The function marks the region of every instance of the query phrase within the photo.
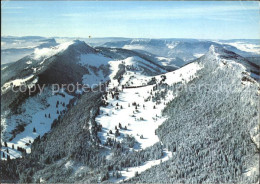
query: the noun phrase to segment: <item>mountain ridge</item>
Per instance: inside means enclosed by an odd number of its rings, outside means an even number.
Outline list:
[[[84,42],[77,42],[62,53],[52,56],[59,59],[46,74],[51,73],[58,73],[55,68],[63,66],[68,69],[61,75],[70,75],[70,65],[65,63],[67,57],[81,67],[95,73],[92,69],[107,65],[111,71],[103,84],[107,90],[102,92],[93,92],[77,94],[71,98],[64,93],[65,99],[58,94],[54,99],[50,107],[58,111],[59,115],[51,114],[49,118],[44,117],[45,110],[40,114],[45,121],[51,123],[51,130],[32,141],[32,152],[21,159],[15,159],[4,163],[1,169],[8,174],[8,168],[19,166],[18,172],[9,177],[24,182],[104,182],[125,182],[129,183],[144,182],[168,182],[175,183],[187,182],[196,183],[233,182],[250,183],[259,181],[258,163],[259,141],[257,102],[259,94],[259,84],[252,75],[257,68],[241,56],[231,51],[212,45],[207,53],[190,63],[174,71],[168,71],[154,64],[153,56],[148,54],[141,55],[126,49],[118,49],[97,47],[93,50],[85,46]],[[66,105],[63,109],[58,103],[57,99]],[[37,130],[40,125],[34,122]],[[71,79],[66,78],[66,83]]]

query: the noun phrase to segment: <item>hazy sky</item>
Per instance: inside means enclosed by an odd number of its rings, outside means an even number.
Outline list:
[[[87,37],[90,35],[93,37],[122,37],[145,38],[190,38],[213,39],[252,38],[260,38],[260,25],[259,2],[191,2],[171,2],[167,1],[161,2],[138,2],[134,1],[130,2],[96,2],[80,1],[76,2],[70,1],[47,2],[33,1],[27,2],[1,2],[2,14],[2,35],[21,36],[44,36],[51,37],[55,36],[66,37]]]

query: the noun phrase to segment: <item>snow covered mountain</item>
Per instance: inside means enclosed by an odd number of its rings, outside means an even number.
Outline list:
[[[19,87],[24,86],[28,88],[38,84],[41,86],[42,84],[46,84],[46,85],[55,83],[60,84],[65,82],[68,83],[81,82],[83,74],[87,74],[87,69],[81,65],[77,64],[79,55],[82,54],[87,54],[95,52],[94,49],[81,42],[68,42],[55,47],[38,49],[37,47],[34,52],[34,53],[21,59],[14,63],[9,65],[2,70],[1,79],[1,90],[2,94],[1,97],[5,103],[1,105],[1,109],[5,111],[8,108],[16,108],[26,97],[27,93],[13,93],[12,89],[18,90]],[[70,70],[70,73],[67,72]]]
[[[2,112],[1,117],[1,126],[2,134],[1,141],[7,141],[7,144],[18,146],[30,152],[30,143],[39,135],[41,136],[50,130],[52,122],[67,111],[67,106],[74,97],[79,95],[83,91],[77,91],[69,92],[65,89],[64,91],[56,92],[54,96],[52,86],[53,84],[61,86],[65,84],[65,88],[70,84],[83,84],[90,88],[97,86],[111,79],[118,82],[127,69],[134,71],[136,75],[149,76],[159,74],[166,72],[166,68],[157,64],[138,53],[124,50],[118,51],[102,50],[101,48],[97,50],[89,46],[85,42],[79,41],[67,42],[51,48],[36,48],[33,54],[27,56],[12,64],[7,65],[2,71],[1,78],[1,98],[2,102],[1,107]],[[18,151],[14,151],[10,158],[16,158],[22,154]],[[39,127],[37,133],[32,131],[35,127]]]
[[[50,89],[45,91],[42,95],[35,95],[24,100],[21,104],[13,107],[19,107],[17,113],[10,116],[3,114],[7,132],[7,127],[12,127],[16,122],[24,120],[24,130],[20,127],[13,138],[8,140],[8,132],[2,141],[1,156],[4,161],[3,153],[13,158],[23,155],[23,159],[14,159],[2,162],[1,166],[6,180],[25,182],[77,182],[100,183],[121,182],[134,183],[141,182],[158,183],[162,182],[173,183],[189,182],[194,183],[212,183],[225,182],[256,183],[259,179],[258,163],[259,159],[259,132],[257,102],[260,94],[259,87],[259,66],[253,63],[234,52],[224,49],[222,45],[211,42],[199,42],[195,40],[188,44],[183,40],[160,41],[156,40],[137,40],[132,42],[125,41],[118,43],[121,48],[112,48],[109,44],[94,49],[83,42],[77,41],[47,50],[38,50],[33,54],[4,69],[1,83],[3,95],[10,93],[11,82],[16,85],[25,84],[30,85],[34,79],[36,84],[71,83],[79,82],[87,84],[94,84],[101,81],[102,91],[92,91],[85,93],[69,93],[65,90],[51,96]],[[172,72],[167,66],[177,64],[168,57],[182,57],[178,63],[183,61],[186,65]],[[28,71],[23,69],[25,65],[30,60],[32,65]],[[203,55],[191,63],[186,64],[195,58],[194,53]],[[191,58],[186,60],[183,55]],[[15,167],[15,172],[9,170]],[[234,47],[227,47],[237,51]],[[6,110],[11,106],[6,105]],[[18,151],[17,146],[22,147]]]
[[[137,177],[133,178],[128,182],[164,182],[177,183],[181,182],[198,183],[225,183],[229,182],[250,183],[259,183],[259,130],[258,115],[259,83],[250,76],[252,73],[246,71],[252,71],[250,63],[235,53],[211,46],[210,51],[197,61],[201,68],[197,73],[197,77],[193,80],[185,85],[184,88],[189,90],[176,91],[177,97],[166,106],[162,113],[169,118],[158,128],[157,133],[160,139],[169,150],[174,152],[173,159],[144,172]],[[155,173],[161,173],[157,176]]]
[[[133,39],[133,40],[114,42],[109,42],[102,45],[106,47],[123,48],[133,50],[146,51],[157,55],[161,62],[170,65],[179,67],[183,66],[189,62],[193,61],[195,59],[200,57],[206,53],[211,45],[214,45],[218,47],[222,47],[226,49],[234,52],[242,56],[247,57],[257,55],[259,56],[259,50],[257,53],[254,49],[252,53],[250,49],[244,49],[238,46],[238,44],[233,44],[233,42],[215,41],[198,40],[190,39]],[[250,45],[253,49],[252,44]],[[249,44],[244,44],[247,46]]]

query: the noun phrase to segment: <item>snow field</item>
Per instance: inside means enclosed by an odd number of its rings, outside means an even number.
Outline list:
[[[165,108],[165,104],[172,100],[174,98],[174,94],[172,92],[168,92],[166,99],[159,104],[157,104],[151,100],[147,100],[150,95],[151,97],[151,92],[154,86],[155,85],[145,86],[146,87],[132,88],[124,89],[119,93],[118,100],[110,94],[108,94],[107,99],[108,106],[100,108],[100,115],[96,117],[96,121],[102,125],[102,132],[98,133],[103,145],[108,137],[115,139],[118,141],[122,141],[124,136],[129,135],[134,137],[138,143],[134,148],[137,150],[146,148],[158,142],[159,140],[155,132],[159,125],[163,123],[166,118],[161,116],[161,111]],[[196,63],[192,63],[174,72],[168,73],[166,75],[166,83],[170,85],[178,82],[185,81],[187,82],[192,79],[195,75],[196,71],[202,68]],[[145,82],[151,80],[151,77],[141,76],[140,73],[135,73],[131,71],[127,71],[122,80],[121,84],[117,85],[121,90],[121,86],[128,82],[132,84],[131,86],[136,86],[140,85],[140,81]],[[123,128],[119,130],[120,136],[115,137],[115,125],[119,129],[119,122]],[[117,72],[113,72],[110,76],[112,85],[111,88],[114,87],[117,81],[113,83],[113,76]],[[120,61],[113,63],[112,68],[115,68],[119,65]],[[161,75],[156,77],[157,81],[161,80]],[[109,134],[110,129],[113,134]],[[133,104],[136,102],[137,106]],[[127,128],[125,131],[125,125]]]
[[[50,131],[52,122],[59,117],[61,111],[66,110],[66,106],[73,97],[64,92],[59,92],[61,93],[52,96],[50,91],[46,91],[42,95],[45,97],[36,96],[29,99],[23,104],[23,109],[26,109],[25,113],[19,116],[13,115],[10,120],[13,128],[15,127],[16,122],[22,120],[26,119],[29,124],[24,127],[24,131],[16,135],[16,137],[10,141],[7,142],[7,144],[9,151],[10,158],[16,158],[21,156],[21,152],[16,150],[18,146],[26,150],[27,154],[31,152],[30,145],[34,140],[37,136],[43,136],[46,132]],[[3,157],[2,151],[3,153],[8,154],[6,151],[7,147],[2,147],[1,154],[1,159],[7,159]],[[41,101],[46,97],[46,102]],[[56,108],[57,101],[59,101],[59,106],[58,104]],[[15,149],[11,149],[13,144]],[[34,127],[36,130],[36,132],[33,132]],[[4,145],[4,143],[1,139],[2,145]],[[44,107],[43,103],[46,103]],[[56,112],[59,111],[59,114]],[[37,98],[39,99],[32,99]]]
[[[166,98],[162,103],[156,105],[156,103],[151,100],[147,100],[151,93],[154,85],[136,88],[123,89],[123,91],[119,93],[118,100],[110,94],[108,94],[107,99],[108,106],[100,108],[100,114],[95,120],[102,125],[102,132],[99,132],[99,136],[103,145],[106,141],[107,137],[115,138],[119,141],[122,141],[123,137],[127,135],[135,137],[139,144],[138,149],[144,149],[154,144],[159,141],[158,137],[155,132],[159,125],[163,123],[166,118],[161,116],[161,111],[165,108],[165,104],[172,100],[175,96],[169,91]],[[132,86],[138,86],[143,84],[152,79],[150,77],[144,76],[137,72],[127,71],[119,85],[117,80],[113,80],[113,78],[116,74],[116,70],[122,61],[110,61],[112,72],[110,76],[111,81],[110,88],[117,86],[120,89],[126,82],[130,82]],[[196,63],[192,63],[180,69],[170,73],[167,73],[165,82],[169,85],[183,81],[187,82],[193,78],[201,66]],[[114,136],[116,125],[119,130],[119,122],[122,126],[124,128],[118,131],[121,133],[119,137]],[[133,61],[133,58],[127,58],[124,63],[131,65]],[[156,76],[157,81],[161,80],[161,75]],[[110,129],[113,134],[109,134]],[[125,130],[125,125],[128,129]],[[135,103],[138,105],[133,105]]]
[[[20,86],[26,83],[26,82],[34,77],[34,75],[30,75],[26,77],[21,79],[16,79],[8,82],[4,84],[1,88],[1,92],[4,93],[13,85],[14,86]]]

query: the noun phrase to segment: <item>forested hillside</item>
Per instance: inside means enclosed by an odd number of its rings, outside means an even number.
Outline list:
[[[163,112],[169,118],[158,128],[157,133],[163,143],[173,154],[172,159],[145,172],[139,176],[131,180],[131,182],[141,182],[155,183],[160,182],[180,183],[184,182],[191,183],[252,183],[257,183],[259,179],[259,125],[258,120],[259,114],[258,110],[259,106],[258,102],[259,98],[259,85],[256,81],[249,77],[244,66],[236,63],[236,59],[244,60],[235,54],[230,52],[228,55],[217,48],[211,47],[211,51],[197,61],[205,67],[198,72],[198,77],[188,83],[185,87],[193,90],[183,90],[180,92],[176,91],[177,97],[167,105]]]

